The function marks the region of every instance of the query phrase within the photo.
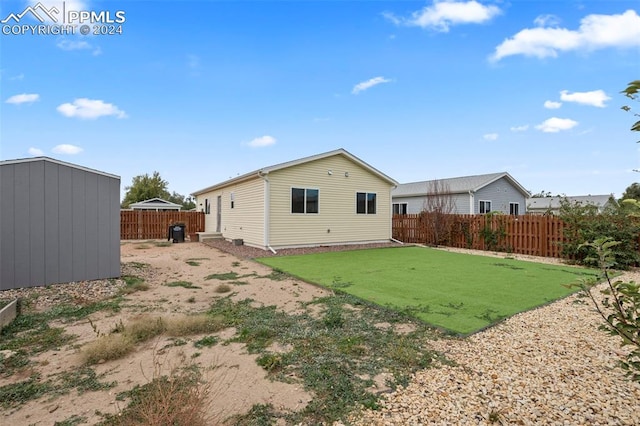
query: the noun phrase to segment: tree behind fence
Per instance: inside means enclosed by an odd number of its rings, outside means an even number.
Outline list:
[[[204,212],[178,211],[131,211],[121,210],[120,231],[120,236],[121,240],[136,239],[164,239],[168,237],[168,226],[178,223],[185,224],[185,234],[200,232],[204,232]]]
[[[393,237],[403,242],[433,245],[444,245],[452,247],[473,249],[502,251],[537,256],[562,258],[562,247],[564,223],[559,217],[553,216],[523,215],[519,216],[489,214],[485,215],[463,215],[455,214],[447,215],[446,223],[449,228],[446,241],[442,241],[440,235],[434,235],[434,220],[442,221],[442,217],[435,217],[431,212],[423,212],[418,214],[398,215],[393,215]],[[438,244],[435,239],[441,240]]]

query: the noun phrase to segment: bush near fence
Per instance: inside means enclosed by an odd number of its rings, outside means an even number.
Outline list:
[[[394,215],[392,221],[392,230],[393,238],[408,243],[417,243],[431,245],[437,245],[435,241],[438,235],[439,244],[452,247],[482,250],[492,250],[537,256],[563,258],[561,243],[563,239],[564,222],[556,216],[522,215],[518,216],[489,214],[485,215],[464,215],[454,214],[444,215],[437,213],[422,212],[418,214]]]
[[[178,211],[133,211],[121,210],[120,231],[120,240],[151,239],[167,239],[169,226],[178,223],[185,225],[185,234],[190,234],[198,232],[204,232],[204,212]]]

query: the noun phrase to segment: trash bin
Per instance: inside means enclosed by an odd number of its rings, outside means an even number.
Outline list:
[[[185,242],[185,230],[186,226],[182,224],[175,224],[169,226],[168,233],[168,240],[172,240],[174,243]]]

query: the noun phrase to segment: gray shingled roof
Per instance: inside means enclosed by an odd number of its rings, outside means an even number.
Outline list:
[[[504,177],[508,180],[527,197],[531,194],[512,177],[506,172],[495,173],[433,180],[408,183],[398,185],[392,192],[393,197],[423,196],[428,195],[429,189],[432,182],[438,181],[448,187],[450,194],[475,192],[482,188],[499,179]]]
[[[335,150],[298,159],[262,168],[239,176],[206,188],[196,191],[191,194],[196,196],[200,194],[221,188],[229,185],[260,176],[265,175],[271,172],[325,158],[337,155],[341,155],[364,168],[381,179],[394,186],[398,184],[395,180],[380,171],[344,149],[340,148]]]
[[[583,204],[581,205],[593,204],[599,207],[605,206],[613,194],[606,194],[604,195],[569,196],[567,197],[536,197],[527,199],[527,210],[535,210],[558,209],[561,207],[561,200],[566,198],[571,204],[578,203]]]

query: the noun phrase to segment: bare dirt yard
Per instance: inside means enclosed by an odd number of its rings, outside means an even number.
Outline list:
[[[266,253],[246,247],[235,247],[225,242],[172,244],[149,242],[123,242],[121,249],[124,277],[136,276],[149,288],[124,294],[116,310],[106,307],[77,319],[67,319],[56,324],[65,332],[51,337],[60,341],[28,357],[18,348],[0,351],[0,391],[16,384],[27,384],[1,395],[0,424],[13,426],[95,424],[124,410],[129,400],[121,395],[184,366],[197,365],[209,385],[208,410],[211,424],[220,424],[231,416],[245,414],[258,405],[285,412],[300,411],[314,398],[299,380],[273,380],[244,343],[232,341],[237,329],[228,326],[215,333],[170,337],[166,333],[138,344],[130,354],[115,360],[99,360],[88,369],[83,352],[90,343],[132,322],[152,322],[161,317],[168,319],[206,312],[215,301],[226,297],[236,301],[251,300],[252,306],[275,306],[278,311],[296,315],[312,300],[332,295],[331,291],[285,276],[274,279],[273,271],[249,258]],[[380,381],[377,393],[383,395],[379,408],[354,414],[347,423],[385,425],[459,424],[597,424],[640,425],[640,385],[628,380],[615,362],[626,354],[618,339],[598,330],[599,319],[590,306],[576,303],[573,296],[541,308],[517,315],[490,329],[465,339],[440,336],[423,343],[440,356],[433,367],[416,372],[407,384],[392,392]],[[25,312],[44,312],[65,302],[82,307],[98,300],[110,301],[130,284],[120,280],[106,280],[98,282],[76,283],[0,293],[0,299],[23,297]],[[24,396],[42,382],[50,383],[39,395]],[[266,424],[248,416],[243,424]],[[287,348],[272,347],[271,353],[286,352]],[[216,344],[207,344],[207,338],[215,338]],[[637,273],[622,278],[638,279]]]

